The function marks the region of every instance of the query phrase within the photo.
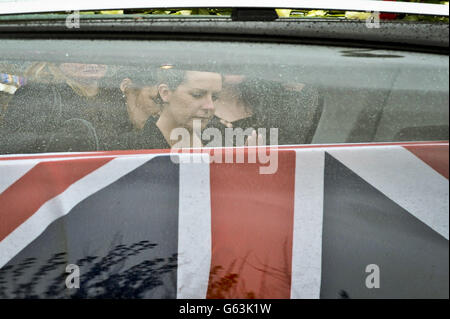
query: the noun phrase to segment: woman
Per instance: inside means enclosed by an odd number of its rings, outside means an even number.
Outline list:
[[[120,89],[123,94],[124,101],[130,123],[135,130],[142,130],[150,116],[158,116],[160,112],[160,109],[156,101],[157,93],[157,88],[155,84],[151,85],[151,81],[142,81],[142,79],[137,79],[132,74],[123,79],[120,85]]]
[[[318,95],[316,91],[303,84],[284,84],[279,82],[260,79],[252,79],[237,75],[224,76],[224,87],[219,100],[216,104],[215,116],[208,126],[218,128],[224,137],[226,128],[234,129],[239,128],[244,131],[250,128],[255,129],[243,145],[236,141],[225,141],[225,146],[231,145],[236,146],[264,144],[276,142],[281,145],[310,143],[322,109],[318,106]],[[264,141],[264,136],[258,135],[258,141],[256,141],[256,131],[260,128],[266,129],[266,136],[271,128],[278,128],[278,141]]]
[[[105,132],[111,129],[108,119],[108,110],[118,99],[118,94],[114,95],[109,92],[101,92],[99,82],[105,75],[107,71],[106,65],[93,64],[65,63],[58,64],[43,62],[34,63],[25,74],[29,81],[27,85],[18,89],[5,112],[1,135],[0,147],[3,153],[33,153],[63,151],[91,151],[108,148],[103,143]]]
[[[163,149],[170,148],[175,146],[180,148],[201,147],[202,145],[200,134],[214,115],[214,104],[217,100],[222,87],[222,80],[221,75],[217,73],[197,71],[184,71],[171,69],[169,70],[162,70],[159,75],[158,96],[158,100],[161,106],[161,112],[159,118],[150,118],[145,125],[143,135],[143,145],[147,148],[154,148]]]
[[[130,67],[124,67],[118,73],[120,80],[119,88],[122,95],[122,108],[126,114],[126,127],[119,132],[117,132],[118,142],[115,149],[141,149],[146,147],[142,142],[143,129],[148,119],[158,117],[160,113],[160,107],[157,101],[157,89],[155,73],[153,70],[143,69],[134,69]]]

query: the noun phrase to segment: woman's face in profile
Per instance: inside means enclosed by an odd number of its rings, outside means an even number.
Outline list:
[[[82,81],[86,81],[88,82],[93,81],[97,81],[105,76],[107,70],[107,66],[102,64],[92,64],[70,63],[63,63],[59,65],[60,70],[68,77]]]
[[[157,95],[157,87],[155,86],[144,86],[138,90],[136,101],[137,106],[146,114],[151,115],[156,114],[159,110],[157,103],[155,103],[154,99]]]

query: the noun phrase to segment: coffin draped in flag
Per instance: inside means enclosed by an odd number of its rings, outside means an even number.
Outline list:
[[[0,298],[350,298],[448,297],[448,143],[412,144],[400,145],[359,145],[316,147],[281,147],[276,150],[277,170],[272,174],[261,174],[260,168],[266,164],[242,162],[212,162],[209,154],[174,155],[179,158],[198,158],[193,161],[174,161],[174,156],[166,153],[134,152],[102,152],[0,157]],[[367,266],[376,264],[380,274],[379,288],[367,288]]]

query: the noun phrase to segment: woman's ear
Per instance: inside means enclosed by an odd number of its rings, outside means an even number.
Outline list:
[[[125,92],[130,88],[132,84],[132,80],[130,78],[126,78],[124,79],[123,79],[120,85],[120,89],[123,93],[127,93]]]
[[[167,84],[160,84],[158,87],[158,93],[163,103],[168,103],[170,99],[170,94],[171,92]]]

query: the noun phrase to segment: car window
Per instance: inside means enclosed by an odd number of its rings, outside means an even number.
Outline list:
[[[165,148],[174,146],[169,140],[173,128],[185,129],[199,139],[185,144],[191,147],[247,146],[254,129],[266,144],[284,145],[448,140],[449,67],[448,56],[438,54],[322,45],[256,43],[204,41],[12,40],[3,40],[1,48],[0,74],[0,154]],[[162,130],[166,122],[173,123]]]

